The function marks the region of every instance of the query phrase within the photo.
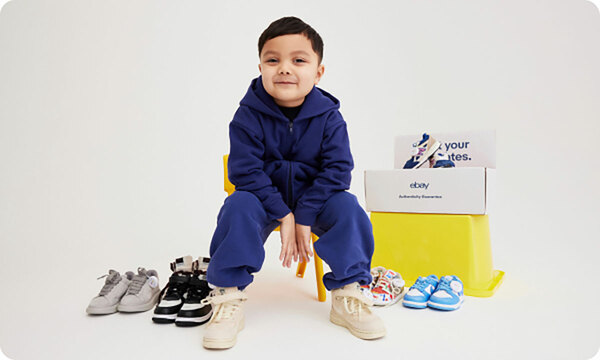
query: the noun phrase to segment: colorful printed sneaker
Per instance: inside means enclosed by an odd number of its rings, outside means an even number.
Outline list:
[[[383,306],[395,304],[401,297],[402,291],[403,293],[405,283],[400,274],[388,268],[379,278],[376,284],[371,290],[374,305]]]
[[[440,281],[435,291],[431,296],[428,302],[428,306],[440,310],[455,310],[461,307],[464,300],[463,285],[461,280],[456,276],[453,275],[449,276],[443,276]]]
[[[125,294],[131,281],[134,277],[134,273],[130,271],[126,272],[124,275],[120,275],[119,272],[111,269],[109,273],[98,278],[99,279],[106,278],[105,283],[98,295],[92,299],[86,310],[87,313],[92,315],[109,314],[117,312],[117,308],[120,300]]]
[[[192,265],[193,261],[191,255],[177,259],[169,265],[173,273],[169,279],[168,283],[159,294],[159,302],[156,307],[152,319],[154,323],[174,323],[178,313],[183,305],[185,299],[184,296],[188,290],[190,278],[192,274]]]
[[[139,274],[133,276],[126,293],[121,300],[117,308],[119,312],[142,312],[152,309],[156,303],[157,303],[160,291],[158,275],[155,270],[146,270],[145,268],[139,267],[137,270]]]
[[[205,304],[201,303],[203,299],[207,298],[211,291],[206,279],[206,273],[210,259],[202,257],[194,262],[193,267],[194,271],[189,280],[187,293],[182,307],[178,312],[175,321],[175,325],[183,327],[189,327],[201,325],[209,321],[212,314],[212,307],[210,303]]]
[[[403,168],[406,169],[416,169],[420,167],[429,160],[440,147],[441,144],[436,140],[428,135],[429,134],[424,133],[422,139],[418,142],[413,144],[411,153],[412,157],[405,164]]]
[[[426,308],[428,304],[428,301],[431,295],[436,288],[438,284],[438,279],[436,275],[429,275],[427,278],[419,277],[413,285],[405,295],[402,302],[404,306],[412,308]]]
[[[438,150],[435,154],[433,158],[433,168],[448,168],[455,167],[455,163],[451,160],[447,154],[442,152],[443,151]]]
[[[386,269],[384,267],[380,266],[372,268],[370,272],[372,277],[372,281],[370,287],[373,288],[374,288],[377,283],[378,282],[380,277],[386,272]]]

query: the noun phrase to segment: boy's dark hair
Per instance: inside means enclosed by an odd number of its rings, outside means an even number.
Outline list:
[[[259,53],[259,57],[266,41],[283,35],[296,34],[301,34],[307,37],[311,42],[312,48],[319,57],[319,64],[321,63],[323,56],[323,42],[319,34],[309,25],[305,23],[300,19],[296,17],[291,16],[281,18],[271,23],[263,32],[259,38],[258,47]]]

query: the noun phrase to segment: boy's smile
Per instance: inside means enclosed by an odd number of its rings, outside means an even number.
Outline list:
[[[319,57],[312,48],[311,41],[305,36],[301,34],[291,34],[276,37],[266,41],[260,55],[259,69],[262,75],[262,82],[265,89],[273,98],[277,105],[288,107],[295,107],[302,104],[306,96],[319,81],[324,71],[324,65],[319,64]]]

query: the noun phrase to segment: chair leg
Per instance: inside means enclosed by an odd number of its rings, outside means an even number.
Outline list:
[[[321,303],[326,301],[326,289],[323,283],[323,263],[321,258],[317,254],[313,247],[314,256],[315,270],[317,286],[318,299]],[[311,234],[312,242],[316,242],[318,239],[317,235]]]
[[[323,283],[323,274],[324,276],[323,267],[323,263],[321,258],[317,254],[313,247],[315,269],[317,288],[318,301],[322,302],[326,302],[326,289]],[[299,262],[297,267],[296,276],[303,279],[305,272],[307,263],[303,261]],[[318,237],[311,233],[311,238],[313,243],[317,241]]]
[[[298,264],[296,274],[297,277],[302,278],[304,277],[304,275],[306,268],[307,263],[303,261],[299,261]]]

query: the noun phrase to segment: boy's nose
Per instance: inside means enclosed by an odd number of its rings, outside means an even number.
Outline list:
[[[290,71],[284,68],[280,68],[279,70],[279,74],[285,75],[290,74]]]

